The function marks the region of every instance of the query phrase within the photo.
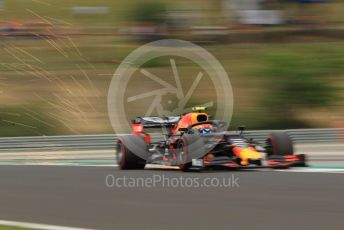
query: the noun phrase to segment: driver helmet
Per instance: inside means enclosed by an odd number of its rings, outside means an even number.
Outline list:
[[[209,134],[213,132],[213,126],[209,124],[204,124],[206,125],[199,125],[194,127],[194,129],[198,130],[199,133],[204,134]]]

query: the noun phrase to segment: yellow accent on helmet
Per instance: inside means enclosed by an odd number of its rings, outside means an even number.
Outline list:
[[[192,111],[196,111],[201,112],[206,110],[206,107],[202,106],[204,107],[200,106],[195,106],[197,107],[192,107]]]

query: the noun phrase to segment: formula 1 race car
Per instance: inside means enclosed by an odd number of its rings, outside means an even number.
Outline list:
[[[244,127],[239,127],[239,131],[226,131],[227,123],[223,121],[215,120],[209,120],[209,116],[203,111],[205,108],[195,107],[194,111],[180,116],[160,117],[139,117],[133,120],[132,125],[132,134],[120,136],[116,145],[116,157],[120,169],[144,169],[146,164],[155,164],[167,166],[178,166],[183,171],[188,171],[193,169],[222,168],[236,169],[269,168],[287,168],[293,166],[306,166],[305,154],[294,154],[293,149],[293,144],[287,133],[279,131],[271,133],[266,139],[265,143],[261,144],[250,138],[245,137],[244,132]],[[165,130],[160,140],[152,141],[152,136],[144,130],[151,128],[161,128]]]

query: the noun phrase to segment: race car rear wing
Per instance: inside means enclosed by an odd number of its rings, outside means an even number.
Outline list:
[[[131,122],[134,124],[139,124],[143,125],[144,128],[154,128],[169,127],[173,127],[180,119],[180,117],[178,116],[168,116],[166,117],[138,117]]]

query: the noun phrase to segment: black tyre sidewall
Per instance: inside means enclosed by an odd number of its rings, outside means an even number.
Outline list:
[[[121,147],[122,151],[122,158],[120,162],[118,162],[119,167],[121,170],[132,169],[144,169],[146,162],[146,160],[142,158],[133,152],[131,148],[128,148],[128,145],[132,146],[133,144],[136,147],[141,149],[141,151],[147,151],[147,155],[148,157],[147,145],[144,141],[142,137],[137,136],[133,135],[127,135],[129,136],[124,136],[120,137],[117,144],[117,148]],[[142,155],[142,153],[139,154]]]
[[[287,155],[293,155],[294,153],[293,147],[293,143],[291,139],[287,133],[285,132],[274,132],[270,134],[266,141],[267,145],[271,145],[271,152],[267,153],[270,155],[278,155],[282,156]]]

